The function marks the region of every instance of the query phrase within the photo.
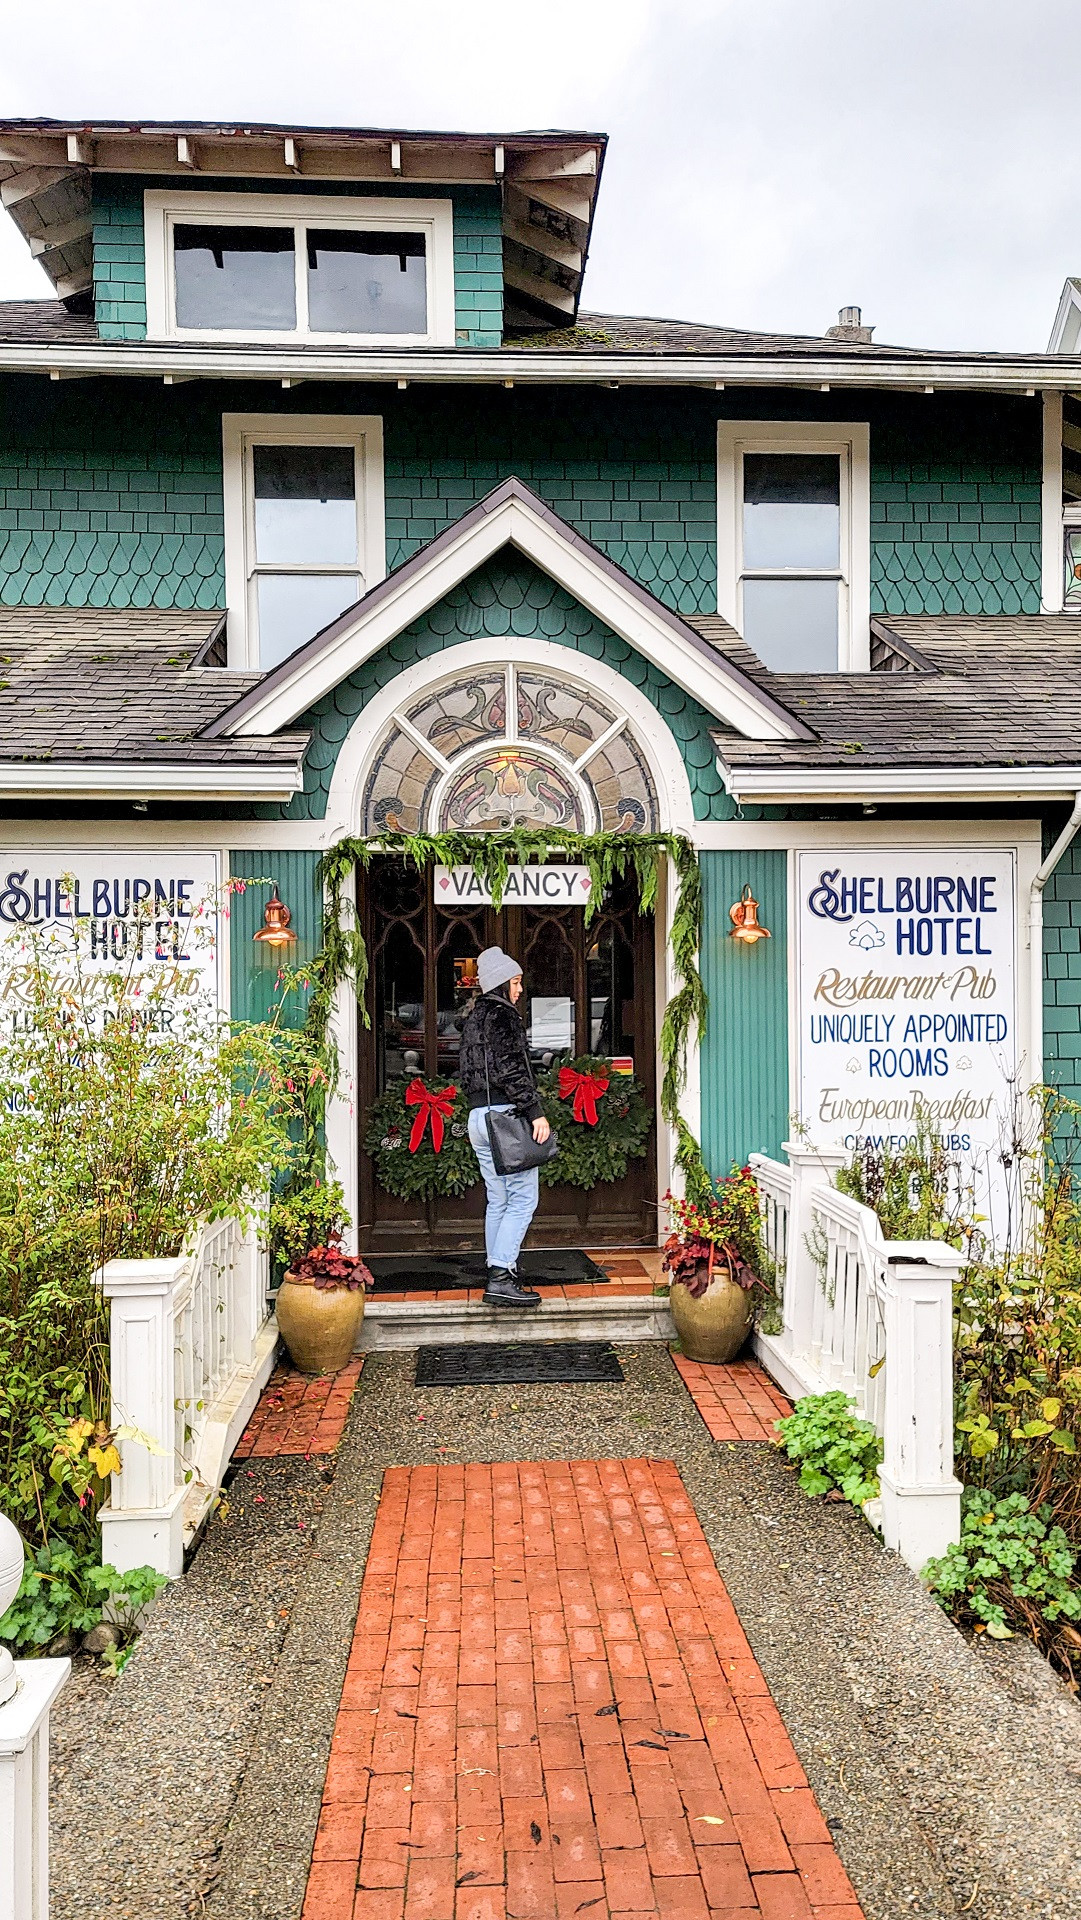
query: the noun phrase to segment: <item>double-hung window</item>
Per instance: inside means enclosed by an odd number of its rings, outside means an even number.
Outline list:
[[[223,422],[226,534],[226,576],[230,665],[268,670],[296,651],[383,576],[385,565],[381,421],[371,416],[225,416]]]
[[[436,200],[209,193],[154,189],[143,195],[147,258],[147,320],[149,337],[391,345],[454,345],[453,224],[451,200]]]
[[[860,670],[869,666],[869,528],[868,427],[864,424],[811,425],[770,422],[720,422],[718,440],[718,611],[732,622],[764,664],[777,673]]]

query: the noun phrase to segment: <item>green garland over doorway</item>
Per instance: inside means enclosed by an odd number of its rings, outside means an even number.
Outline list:
[[[701,874],[696,850],[682,834],[609,832],[586,834],[556,827],[511,829],[481,833],[454,832],[342,837],[322,856],[316,873],[324,889],[323,950],[303,973],[313,986],[305,1026],[314,1051],[326,1055],[334,994],[347,980],[354,986],[365,1025],[370,1024],[365,1003],[368,963],[366,944],[345,891],[355,870],[365,871],[376,856],[399,858],[422,870],[430,865],[471,866],[490,890],[496,910],[501,906],[509,868],[559,855],[589,868],[592,886],[585,912],[587,926],[598,910],[612,881],[632,874],[637,881],[639,910],[646,914],[656,906],[664,861],[671,862],[677,884],[668,942],[678,986],[664,1013],[660,1037],[661,1074],[660,1111],[677,1136],[676,1162],[692,1195],[708,1180],[698,1143],[680,1112],[691,1032],[705,1030],[707,1003],[698,964],[701,935]],[[304,1154],[309,1171],[321,1170],[327,1082],[315,1077],[309,1096]]]

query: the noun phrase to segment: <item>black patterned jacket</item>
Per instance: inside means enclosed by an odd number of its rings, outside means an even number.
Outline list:
[[[522,1021],[515,1007],[497,991],[477,997],[462,1026],[458,1077],[472,1108],[488,1104],[512,1106],[521,1116],[533,1121],[542,1114]]]

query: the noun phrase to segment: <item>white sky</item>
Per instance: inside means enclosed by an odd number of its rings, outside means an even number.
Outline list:
[[[499,0],[182,0],[43,0],[6,11],[0,43],[0,116],[191,118],[494,131],[557,126],[611,134],[584,297],[589,308],[818,335],[844,304],[859,303],[880,341],[929,346],[1043,350],[1065,275],[1081,271],[1081,172],[1077,160],[1077,75],[1081,61],[1081,7],[1073,0],[542,0],[530,8]],[[48,286],[8,219],[0,224],[0,298],[42,295]]]

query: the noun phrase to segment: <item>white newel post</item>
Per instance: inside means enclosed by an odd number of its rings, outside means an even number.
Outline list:
[[[70,1674],[71,1661],[65,1658],[14,1662],[6,1649],[0,1651],[0,1920],[48,1920],[49,1894],[48,1762],[49,1710]],[[0,1515],[0,1616],[5,1612],[20,1588],[24,1563],[23,1542],[12,1522]]]
[[[48,1746],[50,1708],[69,1677],[71,1662],[67,1658],[20,1661],[14,1664],[20,1686],[10,1701],[0,1708],[0,1920],[48,1920],[49,1902]]]
[[[814,1193],[832,1185],[833,1175],[847,1163],[849,1156],[839,1151],[812,1148],[787,1141],[783,1147],[791,1172],[792,1179],[784,1292],[784,1328],[782,1340],[783,1351],[797,1361],[806,1359],[811,1352],[815,1302],[821,1279],[810,1249],[813,1232],[812,1206]]]
[[[965,1262],[961,1253],[936,1241],[890,1244],[884,1302],[886,1347],[883,1467],[880,1472],[883,1539],[916,1573],[960,1538],[961,1485],[954,1475],[953,1338],[953,1286]]]
[[[187,1270],[187,1260],[175,1257],[157,1260],[113,1260],[103,1269],[103,1289],[111,1305],[112,1425],[133,1425],[164,1449],[159,1455],[134,1440],[119,1443],[123,1470],[111,1479],[109,1503],[100,1510],[103,1561],[123,1572],[146,1564],[174,1578],[182,1572],[184,1484],[177,1482],[173,1297]]]

